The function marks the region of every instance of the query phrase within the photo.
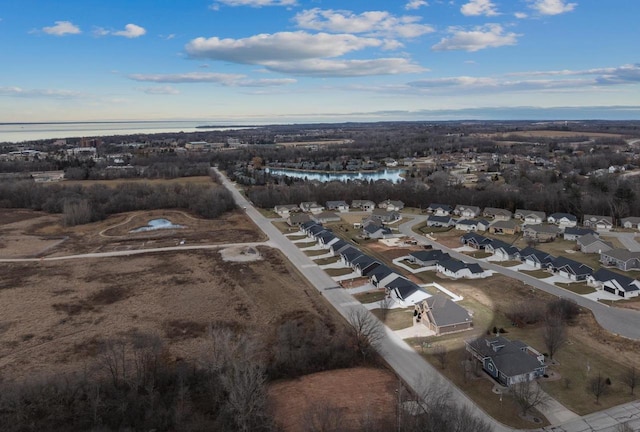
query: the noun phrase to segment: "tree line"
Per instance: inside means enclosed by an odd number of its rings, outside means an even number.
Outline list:
[[[23,208],[58,214],[63,214],[64,223],[69,226],[101,220],[113,214],[131,211],[174,208],[188,210],[204,218],[215,218],[236,207],[232,195],[221,185],[197,185],[188,183],[164,184],[136,183],[124,183],[111,187],[100,184],[85,187],[79,185],[67,186],[56,184],[47,185],[35,183],[31,181],[8,181],[0,183],[0,208]]]

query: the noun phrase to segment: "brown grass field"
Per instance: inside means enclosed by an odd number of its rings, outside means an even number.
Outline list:
[[[154,185],[163,184],[169,185],[176,184],[182,184],[186,183],[193,184],[212,184],[216,182],[210,176],[194,176],[192,177],[182,177],[171,179],[146,179],[142,178],[124,179],[102,180],[64,180],[60,182],[44,183],[46,185],[55,185],[70,186],[79,185],[83,186],[102,185],[110,187],[116,187],[122,184],[142,184],[146,183]]]

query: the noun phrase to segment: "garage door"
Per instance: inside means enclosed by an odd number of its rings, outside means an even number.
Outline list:
[[[615,291],[617,291],[613,288],[605,286],[604,289],[604,290],[613,294],[615,294]]]

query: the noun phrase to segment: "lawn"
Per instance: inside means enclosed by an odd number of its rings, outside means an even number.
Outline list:
[[[272,221],[272,224],[280,231],[285,234],[289,233],[298,232],[300,228],[296,227],[293,227],[287,224],[286,222],[282,221]]]
[[[296,243],[296,246],[301,249],[302,249],[315,246],[317,245],[317,242],[313,241],[308,242]]]
[[[413,317],[414,309],[386,309],[386,316],[383,320],[384,311],[381,309],[374,309],[370,311],[373,314],[389,328],[392,330],[399,330],[413,326]]]
[[[341,258],[337,256],[333,256],[335,257],[329,257],[316,260],[315,261],[316,264],[320,265],[324,265],[333,264],[339,261],[340,261]]]
[[[483,259],[492,256],[493,254],[488,252],[480,251],[474,251],[470,252],[463,252],[464,254],[472,257],[478,259]]]
[[[352,295],[355,299],[364,304],[369,303],[379,302],[381,300],[385,298],[386,294],[384,289],[380,289],[382,290],[369,291]]]
[[[544,279],[553,276],[552,274],[545,270],[519,270],[520,272],[536,278],[539,279]]]
[[[274,219],[278,218],[278,219],[283,217],[281,216],[271,209],[267,209],[259,207],[255,207],[264,217]]]
[[[518,260],[513,260],[511,261],[493,261],[492,263],[505,267],[514,267],[518,265],[522,264],[522,262]]]
[[[589,294],[594,292],[597,290],[594,288],[589,286],[585,283],[556,283],[555,285],[564,289],[566,289],[577,294],[582,295]]]
[[[305,254],[310,257],[322,255],[326,254],[328,251],[324,249],[317,249],[315,250],[310,250],[304,251]]]
[[[424,267],[418,264],[412,263],[406,260],[402,260],[402,264],[414,270]]]
[[[330,276],[335,277],[347,275],[352,273],[354,271],[350,268],[337,268],[339,269],[333,268],[323,270]]]

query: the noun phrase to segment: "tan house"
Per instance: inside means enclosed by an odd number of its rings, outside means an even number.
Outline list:
[[[513,235],[521,231],[521,226],[513,220],[495,220],[489,227],[489,233],[500,234]]]
[[[473,327],[473,321],[468,311],[445,296],[440,294],[437,294],[415,305],[418,319],[437,335],[445,334],[468,330]]]

